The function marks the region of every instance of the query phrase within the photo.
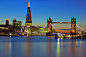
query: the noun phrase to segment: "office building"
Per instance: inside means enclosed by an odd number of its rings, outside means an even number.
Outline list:
[[[14,31],[12,32],[17,33],[21,33],[21,21],[16,21],[16,19],[14,19],[13,22],[13,29]]]
[[[6,19],[6,25],[9,25],[9,19]]]

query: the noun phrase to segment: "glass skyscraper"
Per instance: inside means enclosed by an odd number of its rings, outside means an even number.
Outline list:
[[[32,24],[31,15],[30,6],[30,2],[28,2],[28,6],[27,13],[25,26],[28,27],[30,27]]]

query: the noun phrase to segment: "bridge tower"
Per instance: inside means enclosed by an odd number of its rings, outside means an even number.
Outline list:
[[[46,35],[48,36],[52,36],[52,20],[49,16],[49,19],[47,19],[47,31]]]
[[[52,32],[52,20],[49,16],[49,19],[47,19],[47,33]]]
[[[74,18],[74,15],[72,19],[71,17],[71,33],[76,33],[76,18]]]

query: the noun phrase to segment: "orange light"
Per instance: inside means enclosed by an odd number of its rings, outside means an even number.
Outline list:
[[[10,19],[5,19],[8,20]]]

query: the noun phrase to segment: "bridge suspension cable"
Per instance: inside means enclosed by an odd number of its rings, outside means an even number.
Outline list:
[[[83,31],[84,31],[84,29],[80,27],[80,26],[76,24],[77,27]]]

